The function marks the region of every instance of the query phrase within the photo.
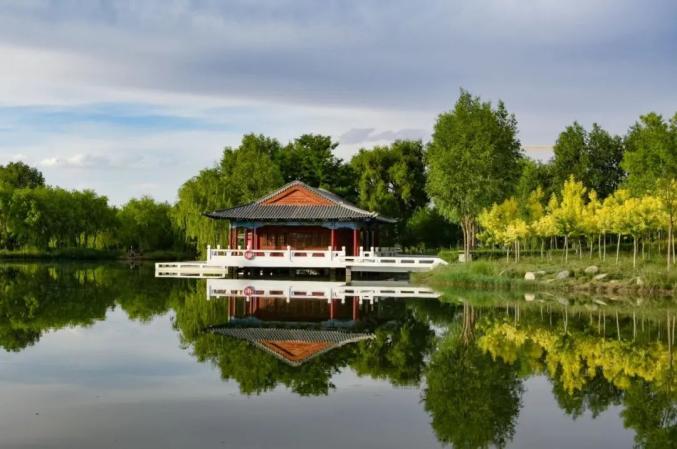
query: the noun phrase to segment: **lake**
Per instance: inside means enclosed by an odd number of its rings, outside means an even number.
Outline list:
[[[355,296],[328,284],[299,281],[268,285],[264,295],[260,281],[252,281],[245,298],[232,284],[192,279],[155,279],[152,266],[57,264],[10,264],[0,266],[0,448],[347,448],[490,448],[671,448],[677,443],[677,380],[672,371],[676,307],[665,299],[593,298],[448,290],[440,299]],[[332,302],[325,299],[327,290],[338,296]]]

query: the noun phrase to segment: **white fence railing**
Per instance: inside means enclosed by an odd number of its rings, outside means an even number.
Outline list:
[[[207,264],[223,266],[250,268],[266,268],[285,267],[308,268],[352,268],[365,270],[383,268],[389,268],[406,271],[415,271],[431,269],[440,264],[447,264],[442,259],[435,257],[398,255],[398,248],[370,248],[366,250],[360,247],[357,255],[347,257],[345,247],[340,250],[333,250],[328,246],[326,250],[308,249],[293,249],[289,246],[285,249],[227,249],[207,247]]]
[[[349,286],[344,283],[334,282],[299,281],[247,280],[221,280],[209,279],[207,283],[207,298],[234,297],[254,297],[277,298],[289,300],[298,299],[309,299],[342,300],[348,297],[360,297],[360,299],[385,298],[437,298],[441,294],[429,288],[410,285],[373,285]]]

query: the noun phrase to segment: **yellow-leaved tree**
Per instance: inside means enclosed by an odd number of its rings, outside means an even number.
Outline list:
[[[582,183],[577,181],[571,176],[564,184],[561,194],[561,200],[558,206],[552,213],[554,221],[560,235],[564,235],[564,260],[568,263],[568,253],[570,237],[582,234],[583,218],[585,207],[585,203],[584,199],[587,190]]]

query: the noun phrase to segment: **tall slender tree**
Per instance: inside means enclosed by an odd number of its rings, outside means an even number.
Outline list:
[[[429,146],[426,159],[428,168],[427,191],[436,206],[448,220],[460,223],[463,231],[465,260],[469,260],[475,226],[476,218],[482,209],[509,196],[520,176],[520,163],[522,156],[515,117],[507,111],[503,103],[499,101],[496,108],[462,89],[460,96],[453,110],[440,114],[434,128],[432,140]]]

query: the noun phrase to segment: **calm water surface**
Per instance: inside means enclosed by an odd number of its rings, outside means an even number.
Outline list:
[[[296,299],[228,296],[227,284],[222,297],[209,297],[208,280],[153,279],[152,267],[132,268],[121,265],[4,265],[0,271],[0,448],[347,448],[507,447],[522,448],[671,448],[677,441],[677,382],[671,371],[675,308],[661,301],[598,301],[570,298],[503,298],[491,293],[446,292],[442,299],[338,299],[332,304],[320,298]]]

